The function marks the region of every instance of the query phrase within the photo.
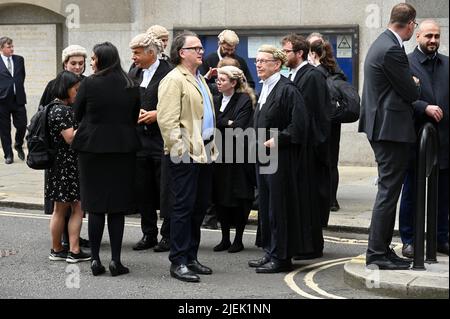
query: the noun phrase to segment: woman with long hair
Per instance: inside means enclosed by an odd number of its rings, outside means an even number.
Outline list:
[[[105,222],[105,215],[107,215],[112,257],[109,268],[112,277],[128,273],[129,269],[121,264],[121,250],[124,228],[125,215],[135,212],[136,208],[135,197],[135,170],[136,152],[140,145],[136,130],[136,125],[138,118],[140,107],[139,91],[121,67],[119,54],[117,48],[109,42],[98,44],[93,48],[91,63],[94,74],[83,81],[80,87],[75,106],[75,115],[80,125],[72,146],[79,154],[79,162],[82,206],[89,214],[88,230],[92,256],[91,270],[94,276],[105,273],[105,268],[101,263],[99,253]]]
[[[232,133],[233,143],[232,149],[228,147],[229,143],[225,142],[226,137],[231,135],[227,134],[226,130],[245,129],[251,126],[253,110],[256,100],[254,92],[248,85],[242,70],[234,66],[225,66],[218,69],[217,86],[219,93],[214,99],[217,118],[216,124],[221,133],[222,145],[220,156],[221,161],[214,164],[213,187],[213,201],[215,205],[222,232],[222,241],[214,247],[214,251],[222,251],[226,250],[230,253],[235,253],[244,249],[242,238],[254,197],[254,183],[251,178],[254,174],[254,170],[247,160],[239,164],[235,159],[241,157],[236,152],[244,152],[243,159],[246,159],[247,147],[246,143],[237,143],[237,132]],[[230,226],[235,225],[237,231],[232,245],[230,239]],[[232,161],[228,160],[229,152],[233,152]]]

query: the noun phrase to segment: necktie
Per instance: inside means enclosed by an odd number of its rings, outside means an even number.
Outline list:
[[[292,81],[293,81],[293,77],[292,79],[293,73],[289,73],[288,79]]]
[[[11,59],[9,56],[7,59],[7,68],[11,75],[13,75],[12,68]]]

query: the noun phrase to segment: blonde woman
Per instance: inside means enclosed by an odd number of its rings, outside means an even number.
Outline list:
[[[220,162],[214,164],[213,187],[213,202],[215,203],[218,219],[221,225],[222,239],[220,243],[214,247],[214,251],[222,251],[226,250],[230,253],[235,253],[244,249],[242,241],[244,229],[248,219],[254,197],[254,168],[247,160],[242,163],[236,163],[237,152],[247,152],[247,145],[243,148],[236,147],[235,132],[233,132],[233,143],[232,148],[224,148],[230,144],[225,143],[226,131],[240,128],[244,130],[252,124],[253,107],[256,101],[253,91],[248,85],[242,70],[234,66],[225,66],[218,69],[217,86],[220,95],[215,97],[214,102],[217,117],[216,122],[217,129],[221,131],[222,141],[222,148],[220,154]],[[230,228],[232,224],[236,227],[236,234],[232,245],[230,239]],[[225,160],[228,152],[233,152],[232,162]]]

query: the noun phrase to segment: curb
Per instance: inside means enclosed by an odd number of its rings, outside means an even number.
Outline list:
[[[401,298],[420,298],[449,299],[449,287],[442,285],[443,277],[425,278],[420,278],[419,272],[413,270],[401,271],[386,270],[376,271],[365,268],[365,255],[361,255],[344,264],[344,282],[349,285],[357,289],[364,289],[373,292],[375,291],[380,294],[392,297]]]

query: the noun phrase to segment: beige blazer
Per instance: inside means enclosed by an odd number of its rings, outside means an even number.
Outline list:
[[[165,154],[171,154],[172,157],[182,157],[186,152],[193,161],[200,163],[205,163],[209,160],[216,160],[218,153],[214,139],[205,147],[202,137],[202,127],[204,110],[202,94],[194,76],[183,65],[177,65],[161,82],[158,90],[157,121],[161,131],[164,142]],[[208,93],[215,121],[214,106],[212,96],[208,88]],[[208,87],[202,75],[201,79],[206,88]]]

